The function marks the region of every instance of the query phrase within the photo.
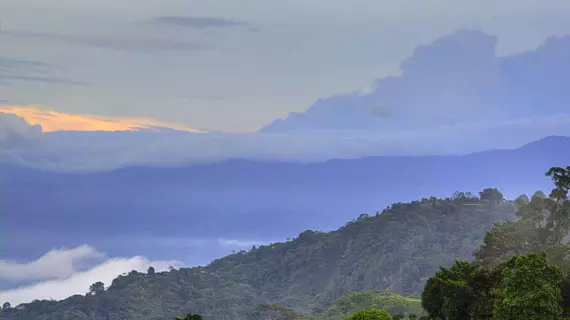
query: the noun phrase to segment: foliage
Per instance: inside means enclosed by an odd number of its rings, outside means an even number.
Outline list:
[[[256,318],[260,319],[275,320],[294,320],[298,317],[294,310],[290,308],[286,308],[278,305],[272,304],[261,304],[258,305],[254,314]]]
[[[481,319],[506,320],[524,319],[533,320],[557,320],[570,314],[570,275],[564,281],[563,271],[569,271],[570,245],[567,240],[570,229],[570,202],[567,197],[570,186],[570,168],[551,168],[546,174],[552,177],[555,187],[548,197],[542,192],[537,192],[530,198],[522,195],[515,200],[517,220],[498,223],[486,235],[482,246],[476,253],[476,263],[458,261],[450,268],[441,267],[439,271],[427,281],[422,297],[422,305],[432,319],[460,320]]]
[[[200,320],[204,319],[198,314],[194,314],[190,313],[185,316],[186,317],[179,316],[174,319],[176,320]]]
[[[441,267],[439,271],[427,281],[422,297],[422,306],[431,317],[438,318],[444,318],[448,320],[460,320],[483,319],[489,318],[492,314],[489,306],[491,299],[490,295],[493,283],[492,278],[488,271],[481,268],[478,264],[461,261],[457,261],[449,268]]]
[[[515,200],[518,220],[499,223],[485,236],[483,245],[474,256],[484,267],[491,267],[506,261],[519,254],[546,251],[551,262],[557,264],[565,271],[570,270],[570,263],[569,259],[570,249],[566,237],[570,229],[570,201],[567,196],[570,188],[570,168],[551,168],[546,174],[552,177],[555,187],[548,197],[542,192],[537,192],[529,199],[525,196],[521,196]]]
[[[2,306],[3,311],[4,310],[9,309],[11,308],[11,304],[9,302],[5,302]]]
[[[317,319],[338,320],[345,319],[354,312],[364,309],[382,309],[387,311],[390,315],[407,314],[419,314],[423,313],[420,299],[406,298],[390,292],[372,291],[365,291],[363,292],[352,292],[338,299],[324,312],[317,315]]]
[[[60,301],[48,301],[26,304],[24,309],[8,314],[0,313],[0,319],[74,320],[89,319],[139,319],[158,320],[170,319],[190,311],[197,312],[207,319],[255,319],[255,307],[261,304],[275,304],[292,309],[298,314],[309,314],[316,308],[328,312],[327,307],[337,299],[352,292],[389,289],[398,294],[413,297],[419,297],[427,279],[437,271],[440,265],[449,266],[457,259],[469,259],[482,242],[485,233],[492,228],[494,222],[514,217],[515,207],[512,202],[503,202],[492,207],[471,194],[459,193],[447,199],[427,198],[407,203],[396,203],[374,216],[364,215],[339,229],[328,233],[307,231],[290,241],[257,247],[248,252],[242,251],[214,261],[206,267],[173,269],[168,272],[149,274],[134,272],[116,278],[106,290],[97,289],[95,294],[76,296]],[[421,313],[416,306],[413,313]],[[378,304],[382,309],[389,306]]]
[[[504,196],[503,195],[498,189],[494,188],[487,188],[480,192],[480,199],[483,201],[490,202],[488,203],[494,204],[502,202],[504,200]]]
[[[98,294],[104,291],[105,289],[104,283],[100,281],[96,282],[89,287],[89,293],[92,294]]]
[[[503,269],[500,283],[494,291],[496,298],[494,304],[494,319],[499,320],[517,320],[521,319],[536,320],[556,320],[561,319],[563,311],[561,306],[562,300],[560,288],[563,280],[563,275],[557,266],[550,265],[547,261],[546,253],[534,253],[527,255],[521,255],[514,258],[514,265]]]
[[[347,320],[390,320],[390,316],[387,311],[380,309],[365,309],[356,312],[350,316]]]

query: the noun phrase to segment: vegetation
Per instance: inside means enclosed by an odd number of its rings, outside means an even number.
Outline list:
[[[536,192],[531,199],[523,195],[516,200],[518,220],[499,223],[486,235],[483,246],[476,254],[477,260],[473,262],[457,261],[449,268],[441,267],[439,271],[427,281],[422,297],[422,305],[431,319],[460,320],[477,320],[481,319],[508,320],[524,319],[533,320],[559,320],[570,313],[570,279],[568,273],[570,245],[568,241],[568,233],[570,229],[570,201],[567,196],[570,189],[570,167],[565,168],[553,168],[546,173],[553,179],[555,187],[548,197],[544,193]]]
[[[365,309],[357,312],[350,316],[347,320],[389,320],[391,319],[389,314],[385,310],[379,309],[381,310],[375,309]]]
[[[255,248],[248,252],[242,251],[214,261],[208,266],[157,273],[152,270],[145,274],[134,271],[125,276],[120,276],[105,290],[103,283],[95,283],[85,296],[77,295],[62,301],[39,301],[1,311],[0,319],[63,319],[172,319],[191,310],[209,319],[384,319],[378,317],[392,314],[392,318],[401,319],[400,314],[414,320],[421,316],[420,303],[430,319],[494,319],[499,320],[524,319],[560,319],[570,306],[570,281],[563,279],[569,270],[567,234],[570,229],[570,202],[567,198],[570,187],[570,168],[552,168],[548,173],[556,187],[550,194],[536,193],[530,198],[522,196],[513,201],[505,201],[499,191],[491,188],[483,190],[478,197],[468,193],[457,193],[446,199],[427,198],[409,203],[397,203],[373,216],[363,215],[336,231],[327,233],[306,231],[291,241]],[[423,299],[404,298],[396,294]],[[475,261],[470,261],[475,251]]]
[[[391,315],[422,314],[423,312],[420,299],[406,298],[388,291],[384,292],[378,291],[365,291],[363,292],[356,292],[350,293],[338,299],[325,311],[316,315],[315,319],[340,320],[344,320],[352,314],[360,310],[369,309],[375,310],[378,309],[386,310]]]
[[[190,313],[185,316],[186,317],[179,316],[174,319],[176,320],[200,320],[204,319],[198,314],[194,314]]]
[[[0,319],[36,319],[40,320],[59,319],[170,319],[190,311],[199,313],[206,319],[254,319],[255,307],[260,304],[275,304],[294,309],[297,314],[311,314],[325,310],[337,299],[351,292],[388,289],[403,296],[420,297],[425,281],[437,271],[440,265],[449,266],[457,259],[469,259],[482,243],[485,233],[492,228],[495,221],[514,218],[515,208],[514,202],[502,202],[490,207],[488,202],[468,193],[457,193],[451,197],[443,199],[427,198],[409,203],[396,203],[374,216],[363,215],[334,232],[305,231],[291,241],[258,247],[248,252],[242,251],[214,261],[206,267],[186,268],[151,274],[132,272],[125,276],[120,276],[104,291],[99,284],[87,296],[76,295],[62,301],[38,301],[22,306],[21,310],[0,313]]]

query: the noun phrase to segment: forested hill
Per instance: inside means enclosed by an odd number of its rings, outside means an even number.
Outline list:
[[[62,301],[37,301],[0,313],[0,319],[106,319],[172,319],[175,315],[198,312],[207,319],[248,319],[258,304],[277,304],[292,308],[301,313],[310,313],[317,308],[322,310],[336,299],[349,292],[355,291],[388,289],[408,297],[418,297],[423,289],[425,281],[437,271],[440,265],[449,266],[457,259],[472,260],[473,254],[481,244],[486,232],[493,227],[495,221],[513,218],[515,209],[513,203],[481,199],[466,194],[457,194],[453,197],[445,199],[430,198],[408,203],[398,203],[373,216],[362,215],[336,231],[326,233],[306,231],[291,241],[253,248],[250,252],[239,252],[214,261],[209,266],[152,274],[132,273],[116,278],[108,289],[84,296],[78,295]]]

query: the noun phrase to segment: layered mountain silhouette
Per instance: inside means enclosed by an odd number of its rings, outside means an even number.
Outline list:
[[[31,243],[49,244],[36,239],[58,239],[65,236],[68,245],[87,241],[97,247],[105,247],[100,241],[114,237],[225,237],[231,239],[264,240],[283,239],[306,229],[329,230],[337,227],[361,213],[374,213],[392,203],[432,196],[449,196],[456,191],[470,191],[475,193],[487,187],[497,187],[510,198],[539,189],[550,191],[551,183],[544,173],[550,166],[570,165],[570,137],[549,137],[513,150],[489,151],[462,156],[370,157],[352,160],[334,160],[311,164],[237,160],[201,165],[166,168],[152,167],[134,167],[100,173],[57,173],[4,164],[1,169],[3,189],[0,194],[3,230],[2,235],[5,252],[17,250],[9,247],[11,237],[25,237]],[[141,245],[140,250],[149,249],[149,245]],[[123,244],[119,241],[111,250]]]

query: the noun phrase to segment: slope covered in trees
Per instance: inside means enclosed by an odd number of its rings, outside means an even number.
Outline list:
[[[570,167],[553,167],[545,174],[551,177],[554,183],[554,188],[548,196],[541,192],[537,192],[530,198],[522,196],[516,200],[518,220],[499,223],[486,235],[483,246],[477,251],[475,262],[457,261],[449,268],[443,267],[432,277],[428,280],[422,295],[422,305],[432,319],[459,320],[556,320],[567,319],[570,315],[570,240],[568,236],[570,229]]]
[[[208,266],[151,274],[132,272],[126,276],[120,276],[106,289],[85,296],[77,295],[62,301],[38,301],[2,312],[0,319],[75,319],[170,319],[178,315],[196,312],[208,319],[246,319],[254,316],[258,304],[275,304],[292,308],[299,313],[311,314],[315,311],[323,311],[338,298],[350,292],[389,289],[395,293],[411,297],[420,297],[425,281],[437,271],[440,265],[449,266],[457,259],[470,259],[481,244],[486,233],[497,220],[506,220],[514,216],[514,203],[497,198],[496,190],[487,190],[481,194],[483,199],[462,192],[445,199],[428,198],[408,203],[397,203],[373,216],[363,215],[339,229],[328,233],[305,231],[291,241],[253,248],[250,252],[240,252],[214,261]]]

